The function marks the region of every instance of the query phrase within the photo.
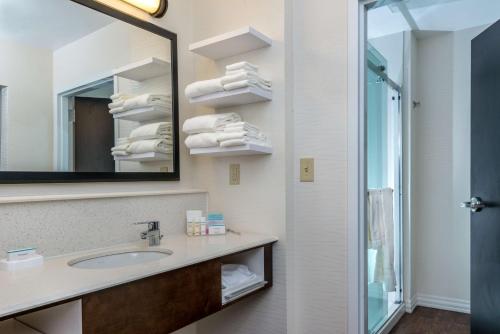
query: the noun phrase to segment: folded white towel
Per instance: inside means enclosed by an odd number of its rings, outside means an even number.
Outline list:
[[[272,87],[272,82],[269,80],[264,79],[254,72],[245,71],[241,71],[240,73],[232,75],[228,75],[221,78],[221,82],[223,86],[233,83],[242,81],[247,80],[252,80],[266,86]]]
[[[233,132],[248,131],[260,133],[261,129],[258,127],[250,123],[246,122],[235,122],[233,123],[227,124],[224,129],[225,132]]]
[[[127,94],[121,93],[117,93],[110,96],[110,98],[114,101],[119,100],[123,100],[133,97]]]
[[[153,105],[167,105],[171,102],[171,98],[169,95],[159,94],[145,94],[131,98],[125,100],[123,106],[125,110],[130,110],[135,108],[139,108],[146,107]]]
[[[116,139],[116,144],[118,145],[123,144],[131,142],[130,141],[128,137],[121,137]]]
[[[258,66],[245,61],[241,62],[240,62],[232,64],[226,66],[226,70],[229,71],[233,71],[237,70],[246,69],[252,70],[256,72],[258,71]]]
[[[246,265],[230,264],[226,264],[222,266],[222,270],[221,277],[223,289],[229,289],[236,286],[241,285],[254,279],[258,276],[249,270],[249,269]]]
[[[165,154],[173,152],[173,148],[172,143],[170,143],[165,139],[156,139],[152,140],[143,140],[134,142],[130,144],[127,150],[130,154],[137,154],[153,152],[161,153],[165,153]]]
[[[115,114],[120,113],[125,111],[124,107],[122,106],[120,107],[118,107],[110,109],[109,113],[111,114]]]
[[[224,91],[223,86],[219,77],[215,79],[199,81],[189,84],[185,89],[185,94],[187,98],[193,98],[214,93]]]
[[[110,113],[114,115],[119,114],[123,112],[133,112],[138,114],[139,113],[161,113],[166,115],[164,116],[166,116],[172,113],[172,108],[171,104],[166,104],[168,105],[161,104],[163,105],[152,105],[147,107],[137,108],[127,110],[123,108],[116,110],[118,108],[112,109],[111,108]]]
[[[213,133],[202,133],[190,135],[186,138],[185,143],[186,146],[191,149],[192,148],[201,148],[214,147],[218,146],[218,137],[220,133],[216,133],[212,132]]]
[[[253,75],[256,76],[260,77],[260,74],[258,72],[251,70],[243,69],[239,69],[241,70],[230,71],[226,71],[225,76],[236,75],[238,75],[244,73],[248,73]]]
[[[129,137],[131,141],[137,141],[137,138],[148,136],[171,136],[172,132],[172,122],[157,122],[159,123],[154,123],[141,126],[137,128],[132,131]]]
[[[124,101],[125,100],[118,100],[109,104],[108,105],[109,109],[113,109],[121,107],[123,107]]]
[[[200,116],[188,119],[184,122],[183,127],[183,132],[187,134],[193,134],[209,132],[223,131],[225,125],[235,122],[241,121],[241,117],[235,113],[225,113],[221,114],[213,114]]]
[[[256,80],[250,79],[252,80],[244,80],[236,82],[231,83],[224,85],[224,90],[229,91],[250,87],[254,87],[262,89],[271,92],[272,90],[270,87]]]
[[[221,143],[225,141],[239,139],[252,139],[256,140],[265,141],[266,137],[261,133],[253,133],[246,131],[243,131],[239,132],[224,132],[219,134],[218,139]]]
[[[113,151],[111,152],[112,156],[127,156],[130,154],[126,151],[121,151],[115,150],[117,151]]]
[[[111,151],[126,151],[130,145],[129,143],[124,143],[126,144],[115,145],[117,146],[112,147]]]
[[[236,139],[228,140],[220,142],[220,147],[226,147],[239,146],[248,144],[252,143],[260,145],[265,145],[269,146],[269,142],[262,140],[257,140],[253,138],[248,137],[244,137],[240,139]]]

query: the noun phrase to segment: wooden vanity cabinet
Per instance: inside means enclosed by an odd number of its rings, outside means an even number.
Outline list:
[[[153,334],[162,334],[169,333],[188,325],[220,310],[221,300],[220,261],[214,260],[169,272],[101,291],[82,297],[83,334],[107,334],[111,333],[132,334],[144,333]]]

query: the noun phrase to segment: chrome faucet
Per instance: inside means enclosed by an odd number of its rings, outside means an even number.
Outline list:
[[[159,224],[161,223],[158,221],[145,221],[147,222],[142,222],[134,223],[134,225],[148,225],[148,230],[140,233],[142,234],[140,234],[142,240],[148,240],[149,246],[159,246],[163,237],[161,234]]]

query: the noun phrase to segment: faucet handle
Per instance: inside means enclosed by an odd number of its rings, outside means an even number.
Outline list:
[[[137,222],[133,224],[136,225],[148,225],[148,230],[152,231],[153,230],[159,230],[159,226],[160,222],[158,221],[147,221],[143,222]]]

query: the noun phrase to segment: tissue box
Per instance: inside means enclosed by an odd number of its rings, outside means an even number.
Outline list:
[[[26,256],[21,259],[13,260],[8,260],[6,259],[0,260],[0,270],[12,271],[40,266],[43,264],[44,259],[42,255],[36,254],[32,254],[27,256]]]

